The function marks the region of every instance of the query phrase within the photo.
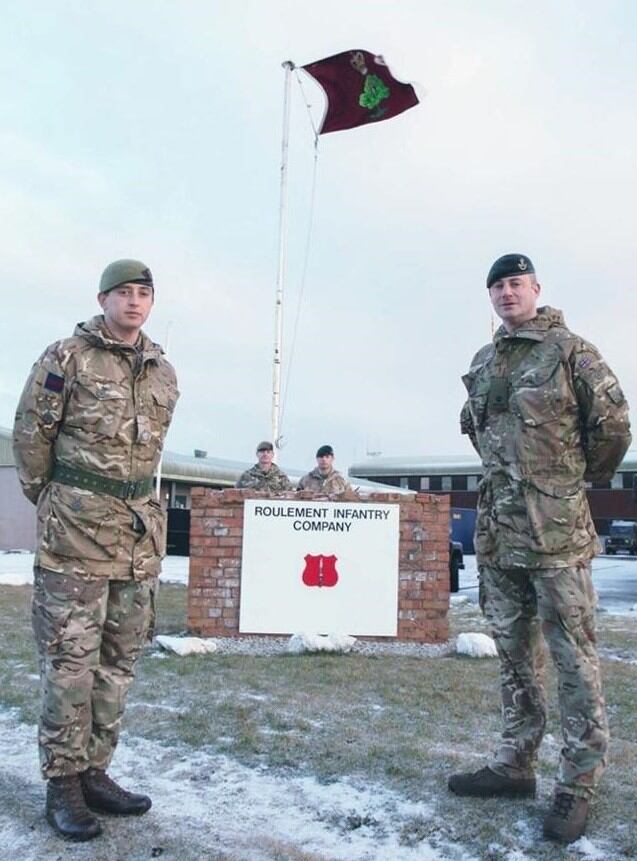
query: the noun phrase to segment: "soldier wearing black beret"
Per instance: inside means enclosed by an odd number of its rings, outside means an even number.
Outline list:
[[[547,718],[543,671],[543,635],[556,666],[563,740],[561,759],[553,803],[544,820],[544,837],[569,844],[584,834],[590,804],[607,762],[608,727],[595,640],[595,594],[591,577],[591,560],[599,547],[585,491],[585,481],[610,481],[630,444],[628,407],[618,381],[595,347],[567,329],[561,310],[537,306],[541,289],[530,257],[518,253],[501,256],[490,268],[486,283],[493,308],[503,322],[490,343],[477,352],[463,381],[469,395],[461,414],[461,432],[468,434],[483,463],[484,473],[478,497],[475,542],[480,579],[480,605],[491,627],[500,658],[503,734],[494,756],[480,771],[450,776],[449,789],[460,796],[534,797],[536,790],[537,757]]]

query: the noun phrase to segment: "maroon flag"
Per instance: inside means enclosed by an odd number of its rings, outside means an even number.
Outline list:
[[[419,101],[412,85],[398,82],[392,75],[383,58],[362,50],[351,50],[302,66],[319,83],[325,92],[327,100],[327,107],[318,134],[348,129],[391,118],[416,105]]]

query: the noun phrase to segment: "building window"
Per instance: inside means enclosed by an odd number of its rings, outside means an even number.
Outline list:
[[[432,491],[439,491],[442,489],[441,482],[441,476],[431,476],[429,479],[429,489]]]
[[[462,491],[467,490],[467,476],[461,475],[452,476],[452,490],[457,491]]]
[[[472,491],[476,491],[478,486],[479,476],[473,475],[468,475],[467,478],[467,490]]]
[[[429,477],[425,476],[420,478],[420,489],[423,491],[428,491],[430,488],[430,482]]]
[[[176,494],[174,500],[174,507],[178,509],[187,509],[187,503],[188,499],[187,495]]]
[[[441,489],[444,491],[452,491],[452,476],[441,476]]]
[[[408,488],[409,484],[409,480],[408,477],[404,476],[405,477],[400,477],[400,487],[403,488]]]
[[[634,478],[637,474],[633,472],[623,472],[621,474],[623,478],[623,489],[633,490]]]
[[[623,489],[623,473],[616,473],[611,480],[611,489]]]

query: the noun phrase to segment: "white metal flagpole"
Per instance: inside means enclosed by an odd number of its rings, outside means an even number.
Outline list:
[[[281,376],[283,319],[283,299],[286,269],[287,243],[287,176],[290,109],[290,94],[291,74],[294,68],[294,62],[287,60],[282,65],[285,71],[282,144],[281,150],[279,228],[279,253],[275,302],[275,336],[273,366],[272,412],[272,441],[276,448],[280,448],[281,441],[280,420]]]

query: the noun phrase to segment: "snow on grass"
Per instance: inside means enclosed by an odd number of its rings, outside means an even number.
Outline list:
[[[430,807],[410,801],[379,785],[357,784],[346,777],[324,785],[312,777],[285,777],[263,768],[248,768],[227,757],[184,748],[168,748],[149,740],[124,735],[110,773],[125,786],[150,794],[154,804],[148,815],[133,821],[101,816],[106,834],[91,843],[72,847],[73,859],[150,857],[150,852],[143,853],[143,846],[168,859],[214,858],[217,849],[219,857],[256,860],[274,858],[267,847],[273,843],[287,847],[291,857],[304,857],[302,853],[327,861],[440,861],[451,856],[458,861],[478,861],[459,845],[434,847],[425,839],[412,846],[401,843],[402,832],[415,818],[432,816]],[[41,814],[44,792],[37,765],[35,727],[19,723],[11,712],[0,710],[0,755],[5,777],[19,788],[24,801],[16,811],[0,811],[0,842],[7,857],[20,857],[20,861],[38,861],[45,857],[56,857],[65,847],[46,824]],[[120,848],[110,856],[97,854],[109,842]],[[126,850],[116,841],[124,832]]]

